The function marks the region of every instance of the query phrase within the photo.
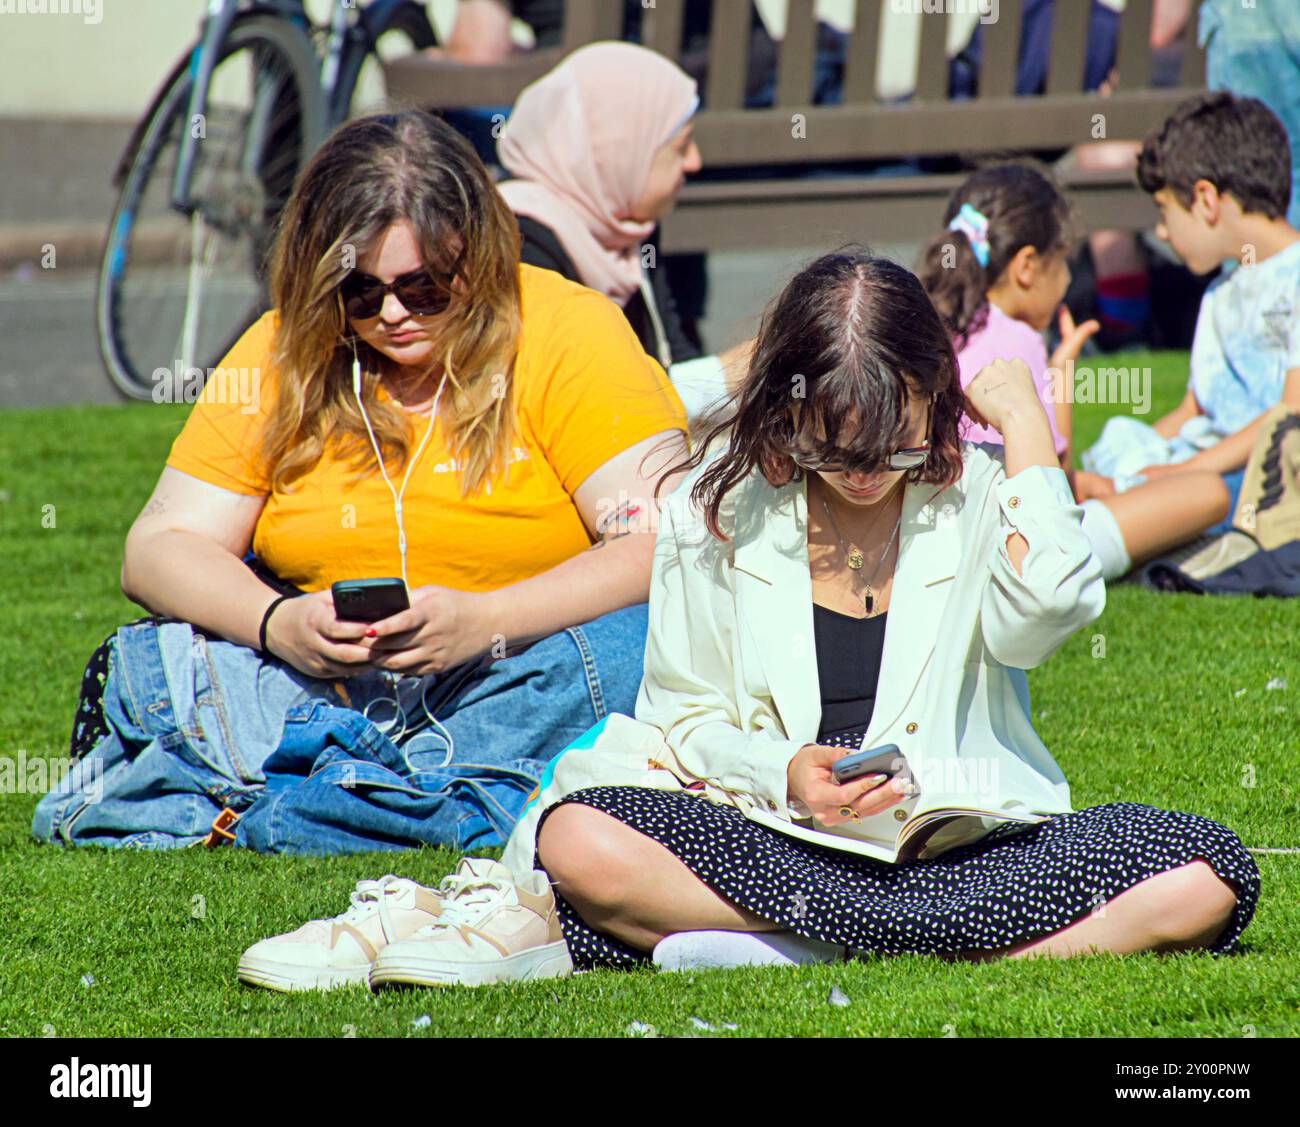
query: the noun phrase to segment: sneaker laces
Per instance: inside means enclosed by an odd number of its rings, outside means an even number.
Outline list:
[[[463,874],[453,874],[443,880],[439,890],[448,894],[442,905],[442,910],[436,921],[430,923],[427,928],[473,926],[481,919],[484,909],[503,900],[513,887],[513,882],[507,879]]]
[[[377,911],[380,917],[381,929],[386,937],[392,935],[390,912],[390,904],[393,899],[415,886],[415,882],[405,878],[399,878],[391,873],[376,880],[360,880],[350,894],[350,906],[346,911],[334,917],[331,921],[353,925],[363,922]]]

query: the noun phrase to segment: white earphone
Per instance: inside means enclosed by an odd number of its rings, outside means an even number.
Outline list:
[[[382,454],[362,400],[362,371],[354,339],[352,346],[354,357],[352,372],[354,394],[378,461],[380,472],[393,497],[397,527],[402,579],[410,594],[407,574],[406,549],[407,544],[403,519],[403,499],[412,469],[421,456],[436,423],[438,406],[447,376],[445,369],[434,398],[428,427],[415,455],[408,462],[400,492],[395,491],[386,470]]]

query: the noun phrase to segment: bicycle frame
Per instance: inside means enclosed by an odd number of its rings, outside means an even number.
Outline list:
[[[249,12],[264,11],[284,18],[304,29],[310,26],[302,0],[281,0],[242,9],[239,0],[209,0],[198,43],[191,53],[189,65],[192,81],[187,120],[192,124],[206,115],[210,82],[218,59],[219,50],[236,18]],[[181,139],[170,200],[171,206],[183,214],[190,215],[196,210],[190,195],[199,140],[192,126]]]
[[[187,120],[192,123],[206,115],[209,88],[220,48],[236,19],[242,15],[259,12],[276,15],[296,25],[306,33],[312,26],[303,0],[274,0],[241,7],[241,0],[209,0],[198,42],[192,50],[188,64],[192,81]],[[349,50],[368,51],[373,37],[372,28],[383,28],[391,12],[402,4],[404,0],[377,0],[363,7],[364,0],[335,0],[332,7],[326,50],[321,69],[320,86],[327,122],[331,126],[341,121],[347,109],[340,102],[339,82]],[[199,139],[191,127],[181,140],[170,199],[171,206],[182,214],[192,215],[196,207],[190,196]],[[361,13],[355,23],[350,21],[349,12]]]

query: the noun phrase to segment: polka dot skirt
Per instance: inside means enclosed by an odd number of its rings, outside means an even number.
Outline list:
[[[1112,803],[1058,816],[1036,825],[1003,824],[979,841],[954,848],[934,859],[894,865],[804,842],[751,821],[734,809],[691,794],[625,786],[589,788],[564,799],[603,811],[665,846],[705,883],[733,903],[805,937],[884,954],[992,951],[1064,928],[1145,879],[1197,859],[1205,859],[1238,893],[1232,918],[1209,950],[1226,954],[1252,918],[1259,891],[1259,871],[1234,832],[1204,817],[1133,803]],[[646,964],[650,956],[586,925],[556,890],[563,931],[576,968]]]

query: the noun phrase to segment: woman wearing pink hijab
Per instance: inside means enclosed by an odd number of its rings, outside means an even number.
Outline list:
[[[511,177],[497,186],[520,223],[523,262],[554,270],[615,300],[622,308],[646,351],[666,368],[692,418],[712,410],[727,393],[726,369],[749,352],[745,344],[720,356],[701,356],[683,331],[663,271],[647,268],[643,251],[661,219],[672,210],[687,175],[701,169],[700,153],[692,138],[693,118],[699,104],[695,81],[668,59],[646,48],[623,42],[599,42],[579,49],[521,93],[499,142],[499,158]]]

